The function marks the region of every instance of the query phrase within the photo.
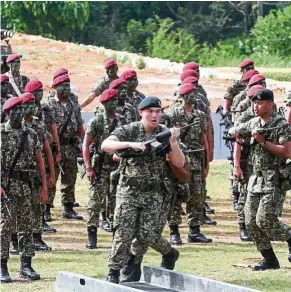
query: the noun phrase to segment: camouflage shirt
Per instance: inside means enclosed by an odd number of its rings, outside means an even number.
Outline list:
[[[231,85],[227,88],[227,91],[225,95],[224,94],[224,99],[228,99],[232,101],[236,95],[238,95],[241,91],[246,90],[244,89],[248,86],[242,81],[242,79],[238,80],[233,80]]]
[[[286,164],[286,159],[280,156],[276,155],[272,153],[265,147],[261,145],[255,141],[251,142],[252,154],[252,158],[253,172],[249,180],[248,191],[255,193],[266,193],[273,192],[276,184],[277,171]],[[281,116],[276,114],[273,114],[264,126],[262,126],[260,117],[256,117],[244,124],[239,125],[237,129],[236,128],[236,133],[252,132],[252,130],[277,126],[282,128],[277,130],[273,130],[270,134],[266,135],[266,141],[270,141],[275,144],[283,144],[291,140],[291,128],[290,126],[286,128],[282,127],[288,122]]]
[[[49,132],[50,132],[50,126],[54,124],[55,124],[55,119],[54,114],[52,108],[47,103],[43,102],[44,103],[36,104],[35,117],[36,117],[45,124]]]
[[[117,76],[112,80],[108,79],[110,78],[106,76],[107,77],[102,77],[100,81],[99,81],[92,87],[91,92],[94,92],[97,96],[102,94],[102,92],[109,88],[110,85],[113,80],[120,78]]]
[[[232,112],[236,112],[237,110],[238,105],[246,98],[248,98],[247,94],[249,89],[247,88],[244,89],[244,90],[239,93],[239,94],[234,97],[231,109]]]
[[[136,90],[135,90],[132,97],[129,97],[127,94],[126,102],[130,104],[137,110],[139,104],[145,97],[145,95],[140,92]]]
[[[170,117],[172,126],[182,127],[187,125],[190,123],[194,123],[196,124],[188,128],[186,136],[184,136],[185,130],[181,130],[180,139],[181,137],[181,142],[185,144],[188,150],[192,150],[203,149],[202,138],[206,131],[206,119],[205,114],[201,111],[197,110],[193,110],[190,115],[186,114],[183,105],[171,108],[167,114]],[[201,166],[196,165],[197,163],[195,156],[199,156],[204,152],[193,152],[188,154],[191,160],[190,166],[193,170],[196,166],[198,170]]]
[[[41,151],[41,145],[38,138],[37,133],[32,129],[24,125],[19,129],[13,129],[10,124],[9,119],[7,122],[1,125],[1,173],[2,178],[7,174],[12,165],[15,156],[19,149],[22,138],[24,131],[28,132],[26,142],[24,146],[24,151],[17,161],[15,166],[14,171],[24,171],[30,168],[35,168],[35,154]]]
[[[25,92],[24,91],[25,87],[30,80],[27,76],[21,75],[18,77],[13,77],[14,80],[16,85],[21,93],[21,94]],[[18,95],[14,89],[10,81],[9,86],[9,88],[8,93],[12,95],[13,96],[18,96]],[[9,79],[13,78],[10,75],[9,74]]]
[[[99,113],[93,118],[88,122],[86,129],[86,134],[93,136],[92,144],[89,148],[94,147],[94,153],[101,153],[101,145],[103,141],[107,138],[114,129],[121,126],[126,124],[126,119],[122,116],[120,114],[116,114],[116,123],[114,120],[110,120],[105,111],[103,113]],[[105,153],[103,167],[104,165],[104,169],[115,169],[119,163],[114,162],[112,159],[113,154],[109,153]],[[115,127],[113,129],[114,123]]]
[[[197,88],[197,92],[204,96],[205,98],[203,100],[205,104],[209,107],[210,107],[210,102],[207,96],[207,93],[201,84],[199,84],[195,87]]]

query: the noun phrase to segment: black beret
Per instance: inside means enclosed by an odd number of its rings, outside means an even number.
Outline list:
[[[158,97],[152,96],[147,96],[149,97],[145,97],[140,103],[138,107],[138,110],[143,110],[149,108],[155,107],[157,108],[161,108],[161,101]]]
[[[268,89],[263,89],[258,91],[257,91],[253,97],[252,96],[252,101],[260,100],[265,101],[274,101],[274,95],[272,91]]]

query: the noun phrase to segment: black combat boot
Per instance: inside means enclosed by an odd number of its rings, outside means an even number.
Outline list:
[[[106,281],[117,284],[119,284],[120,271],[118,270],[110,269],[107,277]]]
[[[32,258],[30,257],[28,257],[22,256],[20,260],[21,260],[20,275],[21,278],[23,278],[31,280],[38,280],[40,279],[40,275],[38,273],[37,274],[33,268],[32,269],[31,262]]]
[[[89,249],[93,249],[97,248],[97,228],[94,226],[89,226],[91,227],[87,227],[88,238],[88,242],[86,244],[86,248]]]
[[[181,240],[179,232],[178,227],[177,225],[171,225],[170,228],[170,243],[174,245],[182,245],[182,240]]]
[[[140,280],[141,276],[141,263],[136,263],[138,264],[133,264],[133,270],[131,274],[124,278],[121,282],[121,283],[126,282],[138,282]]]
[[[290,239],[288,240],[287,240],[289,252],[288,257],[289,262],[291,262],[291,239]]]
[[[44,220],[47,222],[51,222],[52,220],[50,209],[51,209],[51,204],[46,204],[45,207],[44,216]]]
[[[161,267],[169,270],[173,270],[175,267],[175,262],[178,260],[179,256],[179,251],[174,248],[171,248],[170,252],[167,254],[162,256],[162,258]]]
[[[212,241],[212,239],[208,238],[200,232],[200,227],[198,226],[193,226],[195,227],[190,227],[190,229],[188,235],[188,243],[211,243]]]
[[[239,225],[240,231],[240,237],[241,241],[252,241],[251,237],[250,237],[248,232],[244,223],[240,223]]]
[[[122,274],[126,276],[129,276],[133,271],[133,267],[135,263],[136,256],[131,253],[130,254],[129,258],[127,262],[122,269]]]
[[[217,225],[217,222],[214,220],[213,220],[206,215],[206,211],[204,207],[203,214],[201,220],[202,224],[205,225],[215,225],[213,226]]]
[[[112,227],[110,223],[109,224],[108,220],[102,220],[102,229],[107,232],[112,232]]]
[[[279,269],[280,267],[278,260],[272,248],[269,249],[261,251],[262,256],[264,257],[259,263],[254,265],[252,268],[253,271],[259,271],[271,269]]]
[[[19,254],[19,250],[18,241],[17,233],[15,233],[11,235],[10,247],[10,251],[9,249],[11,255],[17,255]]]
[[[7,265],[8,259],[1,259],[1,283],[9,283],[11,282],[11,278],[8,272],[8,268]]]
[[[204,207],[205,209],[207,214],[215,214],[215,210],[209,206],[209,205],[205,200]]]
[[[79,220],[83,220],[83,217],[75,212],[73,209],[73,203],[66,203],[64,204],[63,217],[65,218]]]
[[[56,229],[48,225],[45,221],[45,215],[43,211],[42,218],[42,228],[43,232],[51,233],[55,233],[56,231]]]
[[[52,250],[52,248],[46,245],[46,244],[42,239],[42,234],[40,233],[33,233],[33,237],[34,249],[36,251],[47,252]]]
[[[233,195],[233,207],[234,211],[238,211],[239,207],[238,205],[239,197],[240,193],[236,192],[233,192],[232,197]]]

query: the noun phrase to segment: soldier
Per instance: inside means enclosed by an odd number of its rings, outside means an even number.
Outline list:
[[[286,118],[289,124],[291,124],[291,89],[289,89],[286,93],[286,101],[285,99],[287,109],[286,114]]]
[[[63,76],[57,77],[53,82],[53,86],[56,90],[57,95],[54,97],[50,97],[47,102],[54,112],[60,144],[61,155],[62,159],[60,163],[62,171],[61,176],[61,187],[62,203],[64,207],[63,214],[64,219],[65,218],[81,220],[84,219],[73,210],[73,205],[75,201],[75,186],[77,175],[77,158],[80,153],[79,144],[81,139],[84,135],[83,121],[81,116],[80,107],[69,99],[70,87],[70,78],[64,74]],[[51,204],[55,196],[56,188],[54,185],[49,191],[49,199],[48,203]],[[60,168],[56,166],[55,170],[56,176],[56,180],[58,179],[60,172]]]
[[[64,75],[69,76],[69,74],[68,70],[64,68],[59,68],[61,69],[56,70],[53,75],[53,80],[56,79],[56,78]],[[78,100],[78,96],[72,91],[76,88],[70,84],[70,92],[69,97],[71,100],[72,101],[78,105],[79,105]],[[50,91],[49,94],[49,96],[54,97],[56,94],[56,92],[54,91]]]
[[[46,177],[44,165],[40,150],[40,145],[36,133],[31,129],[22,124],[23,113],[22,98],[18,97],[13,97],[6,101],[3,107],[3,111],[8,115],[9,119],[6,123],[1,124],[1,195],[5,192],[8,199],[5,204],[1,204],[1,282],[8,283],[12,281],[8,272],[7,264],[9,256],[9,244],[11,233],[17,229],[19,237],[19,246],[21,257],[20,277],[32,280],[36,280],[40,279],[40,275],[31,267],[31,262],[34,252],[32,237],[31,202],[33,189],[31,177],[31,166],[36,162],[40,172],[41,180],[41,188],[40,201],[43,205],[47,200]]]
[[[106,70],[107,75],[106,77],[102,77],[102,79],[95,84],[92,89],[91,92],[88,97],[84,100],[80,106],[83,108],[89,104],[105,90],[108,89],[111,82],[119,78],[117,74],[118,69],[118,65],[115,59],[111,58],[113,59],[109,59],[105,62],[104,67]]]
[[[161,187],[164,180],[166,157],[176,168],[182,168],[185,162],[185,158],[176,140],[179,136],[180,130],[175,128],[171,129],[171,136],[169,139],[169,144],[160,155],[153,155],[145,146],[142,142],[147,137],[167,130],[166,127],[159,125],[161,113],[161,101],[156,97],[145,97],[138,107],[142,120],[117,129],[101,144],[101,150],[108,152],[113,152],[118,150],[130,148],[139,151],[144,152],[142,157],[125,158],[121,158],[121,162],[122,168],[116,195],[116,203],[114,219],[114,227],[115,233],[111,250],[108,259],[109,272],[107,280],[118,284],[119,280],[120,270],[124,265],[129,254],[129,250],[133,239],[136,238],[142,243],[152,247],[163,254],[162,267],[173,269],[180,253],[171,247],[170,243],[163,239],[158,228],[161,206],[164,199]]]
[[[231,85],[227,88],[227,91],[225,95],[224,96],[225,101],[224,104],[224,111],[225,113],[229,113],[233,102],[234,97],[237,95],[246,88],[246,84],[244,83],[242,79],[238,80],[233,80]],[[248,71],[254,69],[254,62],[250,59],[246,59],[239,64],[240,72],[243,74]]]
[[[12,94],[12,96],[20,96],[23,92],[24,94],[24,89],[26,85],[30,80],[27,76],[23,75],[20,74],[20,60],[21,56],[17,54],[12,54],[7,57],[6,63],[10,69],[8,73],[9,79],[9,94]]]
[[[36,132],[40,142],[42,156],[45,164],[45,168],[48,169],[47,174],[47,189],[52,187],[55,183],[55,174],[54,163],[52,154],[49,142],[49,133],[47,132],[45,124],[36,117],[32,116],[35,110],[35,99],[33,94],[29,93],[25,93],[19,96],[23,98],[22,103],[24,110],[24,120],[26,126],[32,129]],[[33,232],[33,239],[34,243],[35,251],[49,251],[52,249],[46,245],[42,239],[42,235],[43,213],[44,205],[41,205],[39,201],[39,197],[41,189],[36,186],[36,190],[34,192],[32,200],[32,206]]]
[[[130,104],[138,111],[137,109],[139,104],[145,97],[146,96],[142,93],[136,90],[137,87],[139,83],[138,82],[136,71],[132,70],[127,70],[122,73],[121,78],[122,78],[126,81],[127,85],[127,95],[126,102]]]
[[[8,94],[9,88],[9,77],[7,75],[1,74],[0,80],[1,84],[1,123],[3,123],[8,120],[7,119],[6,115],[2,112],[2,109],[4,104],[8,99],[12,97],[12,95]]]
[[[43,85],[41,81],[37,79],[35,79],[28,82],[25,88],[25,92],[28,92],[33,94],[35,98],[35,112],[34,116],[44,123],[50,136],[49,136],[48,140],[50,144],[51,149],[54,149],[54,153],[52,153],[54,157],[54,161],[56,164],[60,162],[61,158],[61,154],[58,134],[54,114],[51,107],[47,104],[49,103],[42,102],[43,94]],[[56,232],[56,229],[48,225],[46,222],[52,221],[50,209],[52,204],[46,203],[43,215],[43,231],[46,232],[52,233]],[[53,199],[49,197],[48,201],[51,202]]]
[[[125,118],[116,112],[116,110],[118,99],[118,91],[114,89],[108,89],[102,92],[100,100],[104,107],[104,112],[96,114],[96,116],[89,121],[87,127],[83,145],[83,155],[87,176],[91,184],[91,191],[87,210],[88,210],[89,219],[87,223],[88,239],[87,248],[91,249],[96,248],[97,238],[97,229],[99,225],[99,217],[102,204],[104,207],[104,201],[108,203],[108,207],[111,208],[108,212],[110,221],[113,221],[115,200],[110,191],[110,173],[118,167],[118,163],[113,160],[113,155],[108,153],[102,152],[100,148],[101,144],[114,130],[117,126],[121,126],[126,124]],[[89,154],[93,152],[93,156]]]
[[[253,240],[263,257],[262,261],[252,267],[254,271],[280,268],[278,260],[274,252],[269,238],[273,236],[276,240],[288,242],[289,250],[288,260],[291,262],[291,228],[278,220],[276,209],[277,203],[281,198],[286,190],[290,187],[290,169],[286,164],[286,160],[291,157],[291,130],[286,121],[282,116],[273,114],[274,96],[272,90],[264,89],[256,92],[252,99],[254,106],[254,110],[256,117],[244,124],[239,125],[234,132],[239,135],[250,131],[253,138],[252,148],[253,154],[253,168],[248,184],[248,192],[245,207],[245,218],[247,228]],[[238,177],[241,177],[242,172],[238,169],[237,173]],[[262,134],[258,129],[264,129],[266,134]],[[267,132],[268,128],[273,128],[271,132]],[[285,174],[287,174],[287,182]],[[287,184],[289,178],[289,185]]]
[[[188,150],[188,154],[190,159],[191,177],[189,184],[190,195],[186,205],[186,211],[188,219],[189,230],[188,239],[188,243],[208,243],[212,242],[212,239],[205,237],[200,231],[201,219],[203,215],[205,196],[205,180],[208,174],[209,148],[206,133],[206,121],[205,114],[198,110],[194,109],[195,99],[195,92],[196,88],[191,84],[184,84],[180,89],[179,93],[183,99],[183,103],[179,106],[171,108],[167,114],[171,120],[171,125],[182,127],[188,124],[195,123],[195,125],[182,132],[180,141],[185,144]],[[180,222],[180,218],[171,218],[170,223],[170,227],[171,235],[175,234],[179,234],[177,224],[171,224],[173,222]]]

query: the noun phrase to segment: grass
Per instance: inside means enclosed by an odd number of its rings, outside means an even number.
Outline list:
[[[239,268],[232,265],[239,264],[251,264],[256,262],[260,259],[260,255],[252,243],[242,243],[238,238],[238,230],[236,222],[236,215],[232,210],[232,203],[228,194],[229,190],[228,175],[228,163],[213,162],[208,182],[208,192],[212,199],[209,204],[216,209],[216,215],[211,216],[218,221],[218,226],[202,227],[202,232],[213,239],[214,243],[206,245],[194,244],[190,245],[186,244],[179,247],[180,257],[176,265],[176,270],[182,272],[227,282],[265,291],[283,292],[291,291],[291,265],[287,259],[287,248],[286,243],[274,243],[274,248],[281,264],[281,270],[262,272],[253,272],[247,268]],[[60,195],[58,191],[56,198],[56,206],[53,210],[53,218],[57,218],[50,224],[58,229],[58,233],[51,235],[44,235],[45,241],[54,248],[52,253],[38,253],[33,260],[33,266],[41,275],[41,280],[34,282],[23,282],[18,278],[19,262],[19,256],[11,256],[9,262],[9,271],[14,281],[10,284],[1,285],[1,291],[17,292],[24,291],[53,291],[53,285],[57,271],[68,271],[105,280],[107,269],[106,261],[111,242],[111,234],[99,229],[98,240],[98,250],[86,250],[85,246],[86,240],[86,221],[79,222],[61,219]],[[78,201],[82,207],[75,209],[86,218],[87,190],[87,181],[78,179],[76,195]],[[161,257],[151,248],[144,258],[144,264],[160,266]],[[283,220],[291,222],[291,213],[290,206],[286,204]],[[188,229],[184,221],[181,227],[181,235],[185,243]],[[169,230],[165,227],[164,235],[169,238]]]

